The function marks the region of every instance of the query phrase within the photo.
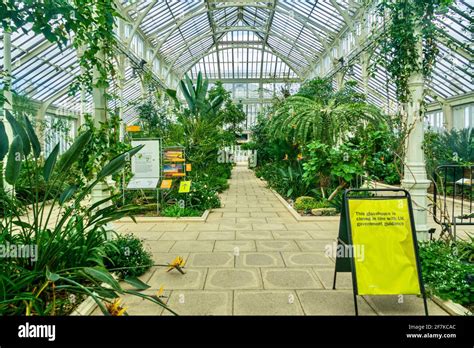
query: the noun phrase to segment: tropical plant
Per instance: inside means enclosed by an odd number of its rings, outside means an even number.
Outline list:
[[[427,290],[444,299],[450,299],[459,304],[472,307],[474,303],[474,289],[473,284],[474,264],[461,260],[457,250],[444,241],[434,241],[420,244],[419,251],[422,274]]]
[[[304,88],[304,94],[298,94],[288,97],[281,107],[277,109],[270,122],[270,133],[276,138],[282,138],[292,140],[297,143],[306,144],[313,140],[318,140],[325,144],[332,146],[345,140],[353,132],[364,127],[368,123],[381,123],[383,118],[379,108],[365,102],[365,97],[355,91],[355,83],[347,82],[340,91],[329,93],[318,93],[314,95],[307,95],[316,88]],[[323,89],[327,90],[331,81],[318,79],[318,85],[322,85]]]
[[[223,114],[219,113],[224,101],[223,96],[219,94],[213,97],[208,94],[208,87],[209,83],[207,79],[203,79],[199,72],[195,86],[189,76],[185,76],[185,79],[180,81],[180,89],[185,98],[187,107],[183,108],[177,98],[177,92],[173,90],[167,90],[168,95],[173,98],[177,107],[177,124],[170,128],[171,142],[182,144],[186,147],[186,155],[188,160],[193,163],[197,170],[203,169],[211,163],[217,162],[218,156],[218,149],[230,143],[235,143],[235,135],[229,136],[230,133],[223,130]]]
[[[184,208],[179,206],[179,204],[174,204],[176,205],[169,206],[165,208],[162,212],[162,216],[169,217],[194,217],[201,216],[203,212],[194,208],[184,207]]]
[[[153,97],[149,97],[139,102],[135,107],[138,112],[139,121],[143,130],[141,132],[144,136],[163,137],[166,135],[170,122],[168,107],[168,103],[163,101],[160,95],[156,95]]]
[[[304,196],[310,193],[313,187],[311,183],[303,180],[303,175],[304,173],[303,168],[300,162],[296,162],[294,163],[284,163],[277,169],[277,173],[275,177],[271,177],[269,182],[270,186],[275,188],[278,192],[282,194],[288,198],[294,199],[297,197]]]
[[[74,166],[74,170],[81,172],[86,181],[91,180],[110,159],[130,149],[130,144],[120,141],[120,119],[118,114],[111,114],[106,120],[96,124],[92,116],[86,114],[84,123],[79,129],[79,135],[87,133],[91,133],[91,140],[85,144],[85,148],[81,152],[77,161]]]
[[[435,17],[446,12],[454,0],[425,0],[421,1],[413,0],[394,1],[390,0],[381,0],[377,6],[377,12],[384,20],[383,28],[375,28],[382,33],[377,38],[375,47],[377,51],[374,67],[380,65],[384,67],[390,76],[390,80],[395,84],[398,100],[403,103],[408,102],[410,98],[409,79],[413,74],[420,73],[426,77],[430,76],[434,68],[439,51],[437,36],[439,32],[436,23]],[[457,44],[454,42],[448,41],[449,46]],[[422,46],[422,50],[418,50],[418,45]]]
[[[474,130],[466,128],[461,130],[454,129],[445,131],[440,133],[431,131],[425,132],[423,144],[423,147],[427,169],[427,172],[431,175],[438,166],[442,165],[451,164],[464,165],[466,166],[474,164]]]
[[[110,78],[114,78],[115,72],[114,60],[116,41],[114,30],[115,18],[120,17],[114,0],[80,0],[64,1],[60,0],[50,1],[24,1],[20,4],[15,0],[5,0],[0,3],[0,12],[2,16],[0,24],[4,32],[15,32],[21,30],[26,32],[26,28],[30,27],[35,34],[41,34],[49,41],[58,45],[58,47],[63,48],[70,44],[76,49],[81,51],[78,61],[81,68],[81,74],[76,77],[71,87],[73,92],[78,91],[81,86],[90,91],[94,86],[99,87],[108,87]],[[5,89],[10,88],[6,82]],[[0,102],[4,101],[0,97]]]
[[[338,192],[349,185],[351,181],[355,179],[357,175],[364,175],[363,158],[363,150],[359,149],[351,143],[347,142],[342,144],[337,147],[332,147],[319,141],[314,141],[307,146],[307,159],[303,166],[304,170],[303,179],[307,182],[316,182],[320,189],[322,197],[326,199],[326,189],[331,188],[331,178],[337,179],[335,187],[327,199],[329,202],[336,196]]]
[[[6,117],[12,126],[14,136],[10,145],[2,122],[0,122],[0,162],[6,157],[5,180],[15,188],[22,166],[31,171],[30,177],[33,189],[41,174],[46,184],[46,193],[41,198],[35,190],[31,193],[35,198],[29,214],[22,216],[18,210],[12,210],[0,220],[0,245],[4,246],[13,245],[17,251],[19,247],[27,248],[30,258],[15,253],[0,263],[0,314],[17,315],[48,315],[62,314],[61,308],[71,308],[71,297],[91,296],[105,314],[109,313],[102,301],[109,302],[121,295],[127,293],[139,296],[165,307],[163,303],[136,290],[144,290],[149,287],[138,279],[130,278],[125,280],[134,286],[135,290],[124,290],[104,266],[103,260],[105,255],[107,237],[106,224],[119,218],[133,214],[136,206],[108,206],[114,197],[108,197],[95,203],[87,203],[86,198],[100,181],[120,170],[142,147],[137,147],[118,155],[103,166],[90,183],[84,186],[71,184],[60,195],[51,191],[55,181],[63,181],[70,175],[69,170],[77,162],[85,148],[91,140],[92,132],[87,131],[80,135],[63,155],[59,157],[59,145],[55,146],[52,152],[44,162],[40,161],[41,146],[29,119],[25,118],[23,127],[7,110]],[[56,169],[58,175],[53,178],[52,173]]]
[[[220,95],[215,96],[212,100],[208,97],[208,90],[209,82],[207,78],[203,80],[201,71],[199,72],[197,78],[195,86],[187,74],[184,79],[179,82],[180,89],[186,101],[188,108],[187,116],[197,119],[202,118],[219,123],[220,120],[217,119],[217,114],[224,101],[222,96]],[[177,97],[177,91],[169,89],[167,91],[168,95],[174,99],[177,104],[179,104]]]
[[[208,95],[210,100],[214,100],[219,97],[223,100],[222,106],[217,113],[217,118],[221,121],[221,125],[226,127],[226,129],[234,134],[234,136],[241,132],[239,125],[242,122],[246,120],[246,115],[243,110],[243,106],[241,102],[235,104],[231,97],[231,93],[225,89],[221,81],[216,81],[214,86],[210,89]]]

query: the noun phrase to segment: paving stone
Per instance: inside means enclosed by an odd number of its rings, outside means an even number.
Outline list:
[[[287,230],[299,231],[303,230],[307,231],[312,230],[319,230],[319,226],[315,223],[311,222],[299,222],[295,223],[286,223],[285,225]]]
[[[176,241],[170,251],[173,252],[187,252],[192,251],[196,252],[205,251],[212,251],[214,247],[214,241],[212,240],[206,241],[208,240],[204,241]]]
[[[188,224],[188,225],[185,231],[217,231],[219,228],[219,224],[214,222],[210,223],[198,223]]]
[[[276,252],[265,252],[267,253],[259,252],[242,252],[236,259],[236,266],[239,267],[284,267],[284,263],[280,253]]]
[[[223,217],[226,218],[243,218],[251,216],[249,212],[225,212],[227,213],[223,213]]]
[[[346,290],[308,290],[310,291],[301,290],[297,292],[301,304],[306,315],[348,315],[352,316],[355,315],[353,292]],[[359,297],[357,298],[359,315],[377,315],[364,300],[363,298]]]
[[[198,240],[216,240],[214,241],[221,240],[234,240],[235,238],[235,232],[231,231],[211,231],[209,232],[200,232],[198,238]]]
[[[273,224],[267,223],[265,224],[252,224],[254,230],[268,230],[272,231],[279,230],[286,230],[286,228],[284,224],[272,223]]]
[[[234,268],[232,269],[209,269],[209,271],[206,282],[205,289],[262,289],[262,282],[259,270],[257,269]]]
[[[258,218],[244,217],[240,217],[242,218],[237,218],[237,223],[250,224],[265,224],[267,223],[266,218]]]
[[[214,250],[215,252],[220,251],[229,251],[234,252],[234,251],[236,247],[238,248],[239,252],[252,251],[256,251],[256,248],[255,241],[251,240],[233,240],[231,241],[216,241],[215,243]]]
[[[252,217],[262,217],[266,218],[275,217],[275,218],[279,216],[278,215],[276,212],[251,212],[250,215]]]
[[[243,224],[237,223],[235,224],[221,224],[219,229],[222,231],[226,230],[228,231],[247,230],[252,230],[252,225],[250,224]]]
[[[171,231],[184,231],[188,225],[187,223],[182,222],[179,222],[175,223],[158,223],[153,225],[150,229],[150,231],[162,231],[166,232]]]
[[[237,218],[218,218],[220,219],[216,219],[208,220],[210,219],[206,220],[210,223],[230,224],[235,224],[237,222],[236,219]]]
[[[165,232],[160,238],[160,240],[175,240],[173,241],[182,240],[196,240],[198,235],[198,232]]]
[[[215,211],[211,211],[213,212],[210,212],[205,222],[210,221],[222,219],[222,217],[223,213],[221,212]]]
[[[234,253],[218,252],[211,252],[209,253],[191,253],[187,263],[188,267],[234,267]]]
[[[310,269],[293,269],[283,268],[279,269],[269,268],[262,268],[262,276],[265,289],[318,289],[323,288],[321,284],[312,273]]]
[[[144,242],[144,247],[152,252],[168,252],[176,241],[168,240],[152,241],[148,240]]]
[[[295,219],[291,217],[284,218],[282,217],[267,217],[266,219],[268,223],[279,223],[288,224],[297,223]]]
[[[310,239],[311,237],[307,232],[303,231],[289,231],[283,230],[285,231],[274,231],[272,232],[275,239],[284,239],[288,240],[289,239]]]
[[[236,239],[252,240],[263,239],[273,239],[273,234],[269,231],[237,231],[236,234]]]
[[[334,277],[334,269],[325,269],[313,268],[314,271],[323,284],[326,289],[332,289]],[[337,272],[336,290],[352,289],[352,274],[349,272]]]
[[[115,230],[120,231],[121,234],[131,233],[142,232],[147,232],[151,230],[153,228],[155,228],[155,224],[143,223],[136,223],[138,224],[132,223],[125,223],[123,224],[116,224],[114,228]]]
[[[282,255],[287,266],[288,267],[314,266],[329,266],[334,265],[333,261],[323,253],[319,252],[282,252]]]
[[[300,250],[294,240],[257,240],[256,242],[257,250],[260,251],[298,251]]]
[[[164,232],[162,231],[149,231],[147,232],[133,232],[133,234],[141,239],[149,241],[157,240],[162,236]]]
[[[175,289],[203,289],[205,280],[206,279],[207,269],[203,268],[188,269],[185,265],[185,273],[184,275],[175,270],[168,272],[166,268],[158,269],[153,274],[148,283],[152,289],[158,289],[163,286],[166,289],[174,290]]]
[[[316,230],[306,230],[311,236],[312,238],[317,240],[321,239],[325,240],[332,239],[336,239],[338,235],[338,231],[332,230],[334,231]]]
[[[400,299],[398,295],[393,296],[389,295],[380,295],[376,296],[363,296],[367,302],[372,306],[379,315],[425,315],[423,300],[421,296],[419,297],[415,295],[403,295],[401,304],[399,301]],[[445,311],[432,301],[428,299],[428,311],[429,315],[449,315]]]
[[[319,240],[297,240],[296,242],[302,251],[315,251],[325,253],[326,251],[326,247],[332,247],[334,242],[337,240],[333,239],[328,239],[324,240],[323,239]]]
[[[274,206],[268,207],[262,207],[262,212],[287,212],[287,208],[286,208],[280,204],[274,204]]]
[[[302,309],[296,294],[294,291],[261,291],[239,290],[234,292],[234,315],[302,315],[303,313]]]
[[[191,291],[173,291],[168,301],[168,306],[180,315],[232,315],[233,301],[233,295],[232,291],[206,291],[195,290]],[[173,315],[166,311],[162,315]]]

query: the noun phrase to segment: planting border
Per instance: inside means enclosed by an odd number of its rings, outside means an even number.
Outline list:
[[[207,219],[211,210],[209,209],[204,211],[203,215],[199,217],[164,217],[142,216],[135,216],[136,223],[145,223],[168,222],[205,222]],[[123,218],[113,221],[119,223],[135,223],[131,218],[127,217]]]
[[[269,188],[273,193],[280,201],[292,215],[297,221],[317,221],[322,222],[326,221],[331,222],[337,222],[341,219],[339,215],[333,216],[301,216],[284,198],[273,189]]]

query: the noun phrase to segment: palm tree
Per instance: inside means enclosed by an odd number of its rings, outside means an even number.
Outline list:
[[[312,140],[318,140],[328,145],[333,146],[342,141],[352,132],[368,123],[379,123],[382,119],[382,114],[378,108],[365,102],[365,97],[354,90],[354,83],[347,83],[343,89],[337,92],[327,92],[328,80],[317,79],[317,83],[321,84],[326,93],[317,93],[317,88],[308,88],[303,86],[299,93],[286,99],[282,106],[277,109],[270,122],[270,133],[279,138],[292,138],[295,143],[306,144]]]

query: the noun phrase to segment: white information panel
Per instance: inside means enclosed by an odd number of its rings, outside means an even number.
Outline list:
[[[156,189],[158,185],[159,179],[157,178],[137,178],[133,177],[127,186],[127,189],[133,190],[134,189]]]
[[[160,140],[156,139],[136,139],[131,142],[133,148],[140,145],[144,145],[145,146],[136,154],[132,157],[131,169],[135,179],[148,178],[160,179]]]

